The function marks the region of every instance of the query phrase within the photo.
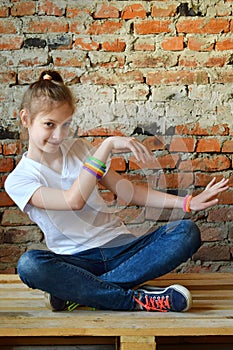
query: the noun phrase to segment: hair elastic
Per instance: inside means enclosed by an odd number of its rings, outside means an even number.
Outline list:
[[[45,74],[43,77],[43,80],[52,80],[52,78],[49,74]]]

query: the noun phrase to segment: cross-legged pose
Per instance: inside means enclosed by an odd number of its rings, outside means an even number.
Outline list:
[[[40,228],[44,234],[48,250],[29,250],[21,256],[18,263],[18,273],[23,282],[30,287],[45,291],[52,310],[57,311],[72,309],[79,305],[101,309],[122,310],[175,311],[184,311],[190,309],[192,300],[191,294],[185,287],[175,284],[165,288],[159,288],[143,285],[146,281],[157,278],[171,271],[184,262],[200,247],[200,232],[195,223],[190,220],[182,220],[168,223],[152,232],[139,236],[130,231],[116,215],[112,213],[98,192],[98,182],[127,203],[158,208],[176,208],[185,212],[203,210],[217,203],[216,195],[228,189],[228,179],[223,179],[217,183],[214,178],[202,193],[195,196],[189,195],[185,197],[172,195],[130,182],[109,167],[112,150],[128,150],[134,155],[137,161],[145,163],[154,159],[154,155],[140,142],[136,138],[115,136],[107,138],[95,149],[83,139],[69,139],[69,128],[75,109],[74,99],[70,90],[64,83],[59,73],[55,71],[44,71],[38,80],[30,85],[23,98],[20,113],[22,125],[28,129],[29,138],[28,149],[5,183],[6,191],[22,211],[26,213]]]

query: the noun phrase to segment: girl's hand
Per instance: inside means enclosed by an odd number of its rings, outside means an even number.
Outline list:
[[[153,153],[148,150],[146,146],[145,146],[139,141],[136,138],[132,137],[127,137],[116,136],[112,137],[109,137],[108,140],[111,144],[112,149],[119,150],[128,150],[132,152],[135,157],[137,161],[145,163],[146,162],[154,160],[154,158]]]
[[[228,184],[229,180],[224,178],[220,181],[216,183],[215,182],[216,178],[213,178],[210,182],[206,187],[205,190],[198,195],[192,198],[190,205],[190,209],[194,211],[204,210],[205,209],[212,206],[217,204],[218,203],[218,199],[217,198],[213,199],[210,198],[212,198],[218,194],[225,191],[229,188]]]

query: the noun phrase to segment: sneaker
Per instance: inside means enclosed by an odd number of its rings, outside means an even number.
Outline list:
[[[44,295],[46,307],[55,312],[56,311],[66,311],[64,310],[72,311],[76,309],[79,305],[78,303],[68,301],[64,301],[50,294],[45,292]]]
[[[189,291],[185,287],[175,284],[165,288],[159,288],[147,285],[144,285],[135,291],[138,293],[138,297],[134,297],[135,301],[139,304],[137,306],[139,310],[155,311],[166,312],[170,311],[177,312],[181,312],[186,311],[191,308],[192,302],[192,297]]]

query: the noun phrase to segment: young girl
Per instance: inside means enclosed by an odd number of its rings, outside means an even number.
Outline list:
[[[23,211],[37,224],[44,233],[48,250],[31,250],[22,255],[18,263],[18,273],[23,282],[30,287],[45,291],[52,310],[61,311],[78,304],[101,309],[124,310],[185,311],[191,307],[192,298],[188,290],[184,287],[176,284],[163,289],[145,285],[137,287],[145,282],[167,273],[188,259],[200,247],[200,235],[197,227],[190,219],[172,222],[150,233],[137,237],[110,211],[97,191],[97,181],[128,203],[159,208],[178,208],[186,212],[206,209],[218,202],[213,197],[228,188],[228,180],[224,179],[217,183],[213,179],[202,193],[194,197],[190,195],[183,198],[133,184],[109,168],[109,158],[113,149],[130,150],[139,162],[151,161],[153,156],[143,144],[131,137],[109,137],[95,150],[82,140],[71,140],[67,138],[75,107],[73,96],[59,74],[54,71],[44,71],[38,80],[30,85],[23,98],[20,114],[22,125],[28,129],[29,139],[28,150],[14,170],[8,177],[5,184],[6,191],[19,207]]]

